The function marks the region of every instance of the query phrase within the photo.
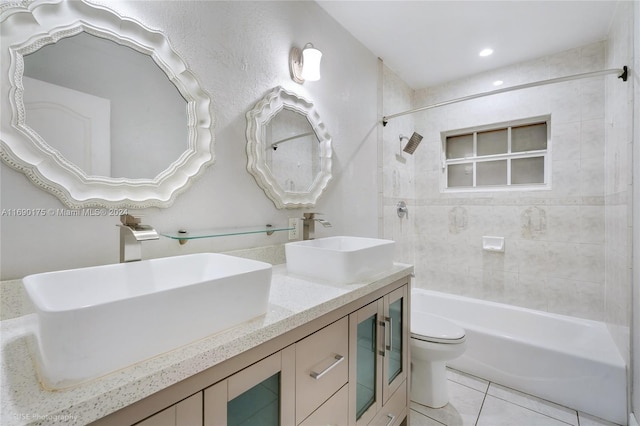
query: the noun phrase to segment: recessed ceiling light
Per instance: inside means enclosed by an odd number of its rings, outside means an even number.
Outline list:
[[[491,55],[493,52],[493,50],[489,48],[485,48],[487,49],[484,49],[479,52],[479,56],[484,57]]]
[[[501,80],[497,80],[493,82],[494,87],[495,86],[499,86],[503,84],[503,81]]]

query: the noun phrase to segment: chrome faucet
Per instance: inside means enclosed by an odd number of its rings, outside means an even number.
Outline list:
[[[314,239],[315,229],[315,222],[319,223],[325,227],[332,227],[331,223],[323,219],[317,218],[314,216],[322,213],[303,213],[303,240],[307,240]]]
[[[157,232],[151,225],[142,225],[140,217],[136,217],[128,215],[120,215],[121,224],[117,224],[120,228],[120,263],[138,261],[142,259],[142,241],[155,240],[160,239]]]

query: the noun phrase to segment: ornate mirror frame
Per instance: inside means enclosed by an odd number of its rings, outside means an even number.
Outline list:
[[[71,208],[101,207],[120,208],[168,207],[214,159],[213,119],[210,109],[211,100],[180,56],[175,52],[163,32],[150,29],[135,20],[123,17],[103,6],[91,5],[82,1],[48,0],[11,2],[0,6],[0,36],[2,40],[2,51],[0,55],[0,106],[4,112],[0,121],[0,156],[7,164],[28,176],[35,184],[56,196]],[[84,32],[113,41],[150,56],[180,92],[187,104],[188,147],[183,154],[153,179],[138,179],[89,176],[51,147],[25,123],[22,79],[24,68],[23,57],[45,45]]]
[[[313,103],[281,87],[276,87],[261,100],[246,114],[247,122],[246,136],[247,140],[247,154],[248,158],[247,169],[254,177],[258,184],[279,209],[313,207],[326,188],[332,176],[332,155],[331,138]],[[285,107],[290,110],[305,116],[309,122],[320,144],[320,170],[307,192],[288,192],[276,180],[266,161],[267,142],[265,138],[265,128],[274,117]]]

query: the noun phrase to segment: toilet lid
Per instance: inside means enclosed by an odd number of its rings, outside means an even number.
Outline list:
[[[411,311],[411,336],[420,340],[444,343],[456,343],[465,337],[465,330],[456,324],[442,317],[435,315],[417,311]]]

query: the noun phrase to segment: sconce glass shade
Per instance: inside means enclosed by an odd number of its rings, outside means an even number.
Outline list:
[[[302,84],[305,80],[316,81],[320,79],[320,65],[322,54],[322,52],[314,47],[311,43],[307,43],[302,51],[295,47],[291,49],[290,56],[290,71],[292,79],[296,82]]]
[[[321,51],[313,47],[313,45],[309,43],[305,47],[302,52],[303,59],[302,78],[309,81],[316,81],[320,80],[320,65],[321,61],[322,53]]]

